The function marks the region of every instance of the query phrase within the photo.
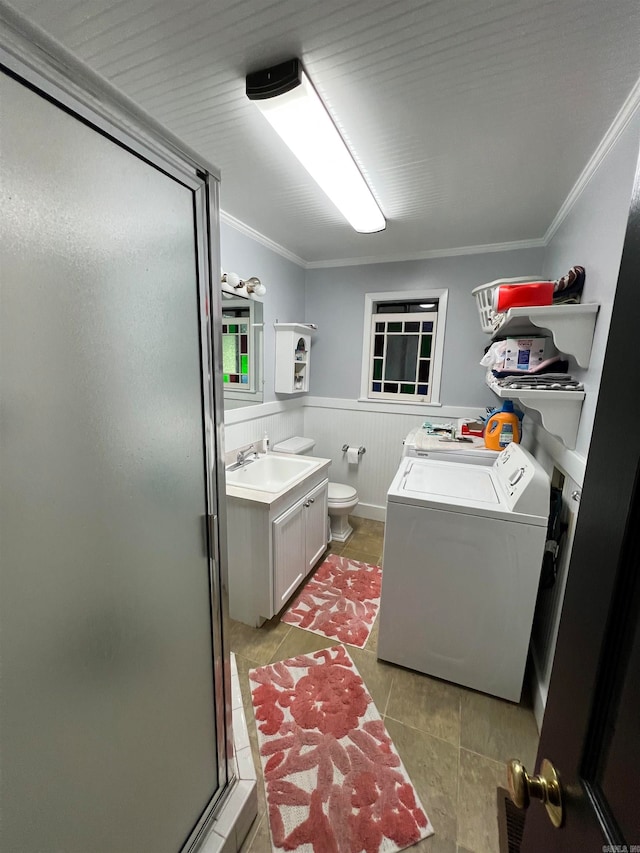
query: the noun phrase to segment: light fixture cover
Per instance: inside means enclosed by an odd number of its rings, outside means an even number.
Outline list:
[[[246,79],[247,98],[251,99],[301,163],[357,232],[366,233],[382,231],[386,226],[385,218],[330,116],[298,60],[294,59],[280,65],[248,75]]]
[[[250,298],[263,297],[267,291],[266,287],[257,276],[253,276],[246,280],[242,280],[238,274],[234,272],[227,273],[221,270],[221,282],[223,292],[238,296]]]

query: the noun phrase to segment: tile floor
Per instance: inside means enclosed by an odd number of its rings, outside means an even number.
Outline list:
[[[369,690],[434,826],[436,834],[409,849],[418,853],[499,853],[496,814],[496,786],[505,784],[505,761],[518,756],[527,767],[534,767],[538,736],[531,706],[525,701],[519,706],[380,661],[376,657],[377,631],[375,625],[365,649],[347,648]],[[242,848],[243,853],[272,853],[265,809],[265,798],[247,673],[250,668],[336,644],[322,637],[282,623],[276,617],[257,630],[236,622],[230,622],[230,646],[236,657],[253,754],[258,776],[258,815]],[[330,551],[371,563],[381,564],[384,524],[366,519],[351,518],[354,533],[346,543],[331,543]]]

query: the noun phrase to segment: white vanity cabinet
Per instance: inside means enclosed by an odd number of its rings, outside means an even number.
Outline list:
[[[327,471],[331,460],[318,459],[318,466],[308,475],[283,493],[277,494],[227,486],[228,580],[229,614],[232,619],[257,627],[280,611],[305,577],[315,566],[327,547],[328,487]]]
[[[274,573],[274,609],[277,613],[284,605],[297,587],[314,566],[326,548],[327,542],[327,503],[328,481],[324,481],[272,522],[273,567]]]

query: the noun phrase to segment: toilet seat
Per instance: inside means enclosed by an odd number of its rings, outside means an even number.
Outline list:
[[[330,505],[340,505],[349,504],[357,499],[357,490],[354,488],[345,484],[329,482],[328,487],[328,500]]]

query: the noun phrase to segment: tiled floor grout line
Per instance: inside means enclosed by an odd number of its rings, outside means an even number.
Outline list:
[[[464,750],[466,752],[483,759],[491,762],[503,768],[504,768],[506,774],[506,763],[487,755],[465,747],[460,747],[460,751]]]
[[[282,639],[275,649],[271,657],[273,658],[277,653],[279,648],[281,647],[283,643],[290,633],[292,629],[293,626],[288,626],[288,630],[285,633]],[[286,625],[288,623],[284,623],[280,622],[280,624],[284,624]]]
[[[458,845],[460,831],[460,782],[461,750],[462,749],[458,748],[457,763],[456,793],[456,845]]]
[[[244,654],[240,652],[234,652],[235,656],[242,658],[250,664],[252,669],[263,666],[265,665],[260,662],[248,657]],[[240,672],[239,675],[240,678]]]
[[[395,674],[391,674],[391,682],[388,693],[383,714],[382,713],[383,718],[387,716],[387,711],[391,696],[392,691],[395,678]]]
[[[413,726],[386,713],[385,713],[384,717],[405,727],[421,734],[426,735],[446,744],[454,749],[460,750],[460,747],[456,747],[456,744],[451,741],[434,734],[431,732]],[[388,700],[387,701],[387,707],[388,705]]]
[[[263,821],[267,819],[266,813],[260,815],[260,813],[257,817],[256,831],[248,849],[247,849],[246,853],[251,853],[252,849],[253,851],[254,844],[258,835]]]

